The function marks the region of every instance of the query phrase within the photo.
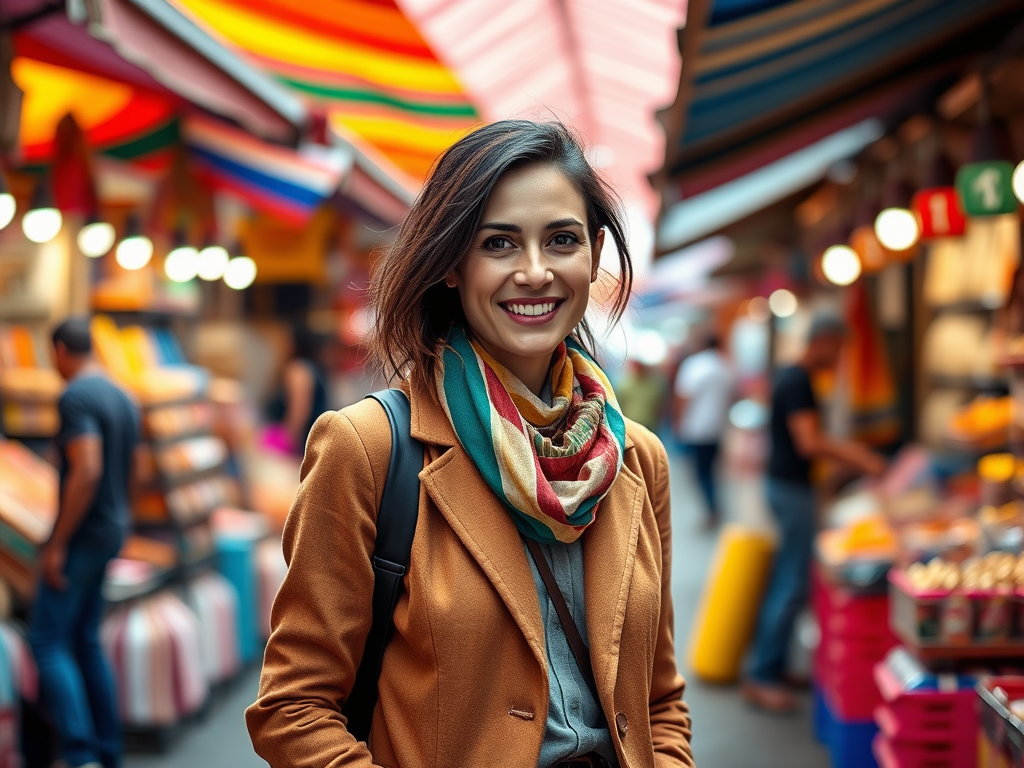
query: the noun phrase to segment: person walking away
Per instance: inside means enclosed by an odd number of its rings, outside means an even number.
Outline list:
[[[56,369],[69,384],[59,402],[61,426],[57,441],[60,460],[60,488],[58,513],[51,536],[39,551],[40,580],[31,614],[29,640],[37,662],[43,706],[48,710],[59,737],[59,755],[69,768],[117,768],[120,764],[120,732],[115,687],[98,639],[104,604],[102,589],[107,563],[118,554],[128,533],[136,453],[140,438],[140,416],[131,399],[108,379],[93,357],[89,325],[85,319],[69,319],[56,328],[52,336]]]
[[[708,528],[716,527],[721,517],[715,484],[715,470],[721,441],[727,422],[729,408],[735,396],[736,382],[732,367],[721,351],[718,338],[712,335],[706,341],[703,349],[685,359],[678,370],[674,387],[675,419],[678,439],[684,450],[692,459],[699,486],[705,501],[706,513],[705,523]]]
[[[808,334],[805,352],[797,364],[783,369],[777,375],[772,392],[770,426],[771,443],[766,482],[768,505],[779,527],[780,540],[769,582],[758,620],[751,666],[742,690],[744,696],[754,705],[772,712],[794,711],[796,701],[784,686],[786,658],[795,621],[807,598],[816,518],[816,500],[810,477],[812,461],[825,458],[835,460],[857,471],[873,475],[882,474],[886,465],[885,459],[861,444],[832,438],[822,431],[817,403],[811,381],[812,373],[835,369],[846,334],[845,325],[837,318],[824,316],[814,319]]]
[[[275,445],[287,453],[301,455],[312,427],[318,417],[328,410],[327,376],[322,361],[324,340],[318,333],[298,323],[292,328],[291,354],[282,371],[281,387],[270,406],[270,417],[277,423],[276,430],[272,433]]]
[[[616,388],[616,392],[621,410],[625,416],[641,424],[654,433],[658,432],[668,391],[667,383],[657,367],[632,358],[627,361],[626,372]]]

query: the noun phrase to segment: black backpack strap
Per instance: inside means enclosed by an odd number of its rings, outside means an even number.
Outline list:
[[[353,687],[342,709],[348,720],[348,731],[360,741],[368,739],[373,714],[378,698],[378,682],[386,646],[393,628],[393,614],[403,587],[403,578],[408,567],[418,514],[419,492],[418,474],[423,467],[424,445],[411,437],[411,412],[408,398],[402,390],[390,389],[373,393],[367,396],[378,401],[384,409],[390,423],[392,446],[388,472],[377,517],[377,531],[373,556],[374,584],[372,603],[372,622]]]

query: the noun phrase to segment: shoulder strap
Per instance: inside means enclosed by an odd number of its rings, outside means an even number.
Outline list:
[[[592,666],[590,652],[567,605],[563,594],[538,543],[534,540],[527,537],[523,537],[531,556],[535,563],[539,573],[555,609],[573,655],[596,704],[601,708],[601,703]]]
[[[374,586],[372,602],[372,622],[353,687],[342,709],[348,720],[348,730],[358,740],[367,741],[378,696],[378,685],[385,649],[393,628],[393,614],[403,587],[403,578],[408,567],[418,514],[419,492],[418,474],[423,467],[424,445],[411,437],[411,413],[408,398],[401,390],[390,389],[369,394],[384,408],[390,424],[392,447],[388,472],[377,517],[377,531],[372,562],[374,574]]]

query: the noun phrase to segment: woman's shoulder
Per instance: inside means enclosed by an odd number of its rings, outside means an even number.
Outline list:
[[[375,468],[379,465],[387,466],[391,449],[391,438],[390,427],[387,417],[379,403],[369,399],[364,399],[338,410],[327,410],[317,419],[310,433],[307,453],[312,448],[339,449],[346,452],[357,449],[365,451],[369,463]]]
[[[642,475],[646,478],[651,478],[663,468],[659,465],[667,465],[667,452],[660,438],[645,426],[624,416],[626,426],[627,444],[632,443],[642,470]]]

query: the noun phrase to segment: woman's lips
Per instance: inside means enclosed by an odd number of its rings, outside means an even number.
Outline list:
[[[543,324],[551,320],[557,313],[560,307],[564,303],[564,299],[545,298],[538,300],[533,299],[529,300],[510,301],[500,302],[499,305],[512,320],[520,324],[529,325]]]

